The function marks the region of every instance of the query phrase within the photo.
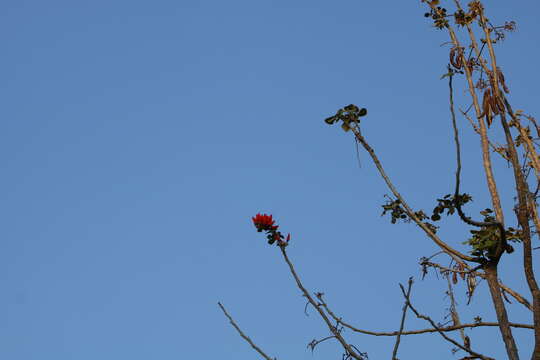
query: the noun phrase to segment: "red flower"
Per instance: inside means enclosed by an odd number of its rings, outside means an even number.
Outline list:
[[[278,225],[274,225],[275,221],[274,219],[273,221],[272,215],[262,214],[258,213],[255,217],[251,217],[254,224],[258,231],[274,231],[278,229]]]

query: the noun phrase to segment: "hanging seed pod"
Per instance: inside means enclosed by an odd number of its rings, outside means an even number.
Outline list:
[[[474,292],[477,284],[476,279],[474,275],[470,275],[467,277],[467,281],[468,293],[469,298],[472,298]]]
[[[492,120],[493,114],[492,116],[491,99],[491,89],[487,88],[484,92],[482,106],[483,113],[478,117],[485,117],[485,118],[489,128],[491,126]]]
[[[508,94],[510,92],[506,84],[505,83],[505,79],[503,74],[500,68],[497,68],[497,73],[499,82],[503,88],[504,92]]]

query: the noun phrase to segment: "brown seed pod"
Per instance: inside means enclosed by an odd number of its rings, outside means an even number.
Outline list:
[[[450,51],[450,62],[452,66],[458,70],[462,69],[463,67],[463,48],[461,47],[453,47]]]
[[[483,98],[483,103],[482,105],[483,111],[480,117],[485,116],[486,121],[488,125],[489,128],[491,126],[492,120],[493,114],[492,116],[491,97],[491,91],[489,88],[485,90]]]
[[[500,112],[498,106],[497,102],[496,97],[490,94],[489,99],[489,105],[492,111],[495,115],[499,115]]]
[[[449,61],[452,66],[457,67],[455,61],[455,55],[456,47],[454,47],[450,50],[449,55]]]
[[[470,299],[472,297],[477,284],[476,279],[473,275],[470,275],[467,277],[468,293]]]
[[[499,67],[498,69],[497,67],[497,73],[499,82],[503,88],[503,89],[505,93],[509,93],[509,90],[505,83],[505,79],[503,74]]]

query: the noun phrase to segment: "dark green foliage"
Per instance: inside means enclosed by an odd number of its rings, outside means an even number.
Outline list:
[[[384,216],[388,211],[391,216],[391,223],[396,224],[400,219],[406,222],[410,222],[411,220],[406,211],[402,206],[400,199],[393,200],[389,197],[388,200],[382,207],[383,209],[381,216]],[[414,213],[414,214],[417,219],[421,221],[428,219],[427,215],[421,210]],[[438,232],[437,231],[438,227],[426,221],[422,222],[434,233]]]
[[[386,204],[382,205],[383,211],[381,215],[382,216],[383,216],[388,212],[390,212],[391,216],[391,223],[394,224],[399,220],[404,220],[408,218],[408,217],[405,211],[402,207],[401,205],[401,201],[398,199],[392,201],[393,200],[388,200]]]
[[[470,230],[472,237],[463,243],[472,246],[471,255],[479,257],[486,257],[490,258],[494,256],[498,244],[501,240],[501,234],[498,226],[483,226],[476,230]],[[511,227],[505,230],[505,235],[506,241],[519,242],[521,241],[521,231]],[[485,209],[479,213],[484,216],[484,223],[493,223],[497,220],[492,215],[493,211],[490,209]],[[511,254],[514,250],[512,246],[508,245],[505,250]]]
[[[423,15],[426,17],[430,17],[432,18],[434,22],[434,26],[439,29],[443,29],[447,27],[448,27],[449,23],[447,19],[446,20],[447,15],[447,11],[445,8],[437,7],[436,10],[432,9],[428,12]]]
[[[456,198],[450,194],[445,195],[442,199],[437,199],[438,205],[433,209],[433,213],[431,217],[431,221],[438,221],[441,219],[441,215],[446,211],[446,215],[451,215],[455,213],[456,209],[456,205],[459,205],[460,207],[468,202],[472,201],[472,197],[468,194],[465,193],[457,196]]]
[[[358,119],[361,117],[367,115],[367,108],[358,108],[355,104],[351,104],[341,109],[333,116],[329,117],[324,120],[327,124],[331,125],[340,121],[342,121],[342,127],[344,131],[349,131],[353,124],[358,124],[360,120]]]

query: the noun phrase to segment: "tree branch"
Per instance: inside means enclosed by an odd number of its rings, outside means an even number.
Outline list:
[[[400,287],[409,307],[417,317],[425,320],[429,322],[434,329],[446,340],[459,348],[476,357],[482,359],[490,360],[494,360],[494,359],[483,355],[472,350],[460,344],[456,341],[447,336],[435,323],[431,318],[425,315],[420,314],[413,306],[410,301],[410,295],[407,294],[403,286],[400,283]]]
[[[431,231],[427,225],[420,221],[413,211],[397,190],[386,174],[382,165],[371,146],[370,146],[362,135],[359,126],[354,126],[351,128],[356,138],[362,145],[371,157],[379,172],[389,188],[397,199],[399,199],[407,214],[439,247],[453,258],[456,262],[461,263],[464,261],[478,262],[478,259],[472,257],[464,254],[454,249],[443,241],[435,234]]]
[[[288,257],[284,246],[280,246],[280,249],[285,260],[296,282],[297,286],[302,292],[309,302],[317,311],[326,324],[330,331],[341,344],[345,350],[347,354],[358,360],[364,360],[365,358],[361,353],[357,353],[352,347],[352,345],[348,344],[338,330],[336,326],[333,325],[329,319],[326,314],[312,297],[303,285],[292,264]]]
[[[467,328],[484,327],[496,327],[500,325],[496,322],[480,322],[468,323],[457,326],[453,326],[441,327],[437,329],[432,329],[434,328],[406,331],[402,331],[400,335],[414,335],[438,332],[438,331],[449,332]],[[321,302],[322,306],[329,315],[339,324],[355,332],[367,335],[376,336],[397,336],[400,331],[386,332],[377,332],[358,328],[346,322],[340,317],[339,317],[329,308],[327,304],[322,298],[322,294],[319,294],[318,298]],[[521,328],[534,330],[534,325],[515,323],[510,323],[510,326],[517,328]]]
[[[224,307],[219,301],[218,304],[221,309],[225,315],[229,320],[231,324],[236,330],[242,338],[246,340],[253,349],[258,352],[261,356],[267,360],[276,360],[276,358],[273,359],[263,352],[248,336],[244,334],[242,330],[239,327],[234,320],[228,313]]]
[[[394,347],[392,356],[392,360],[398,360],[396,356],[397,356],[397,353],[401,338],[401,337],[403,330],[408,306],[406,301],[405,303],[402,310],[402,314],[400,326],[396,339],[396,341]],[[409,296],[411,291],[412,284],[413,282],[411,277],[408,282],[407,296]]]

